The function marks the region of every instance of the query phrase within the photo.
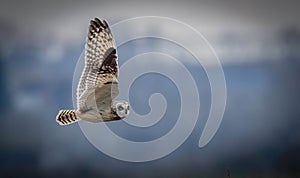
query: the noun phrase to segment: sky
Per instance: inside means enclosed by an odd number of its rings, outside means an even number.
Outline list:
[[[282,48],[278,38],[279,34],[289,28],[299,28],[300,24],[298,18],[300,14],[299,9],[300,3],[292,0],[284,1],[259,0],[251,1],[239,1],[235,0],[223,1],[160,1],[156,4],[149,1],[108,1],[104,2],[98,1],[32,1],[2,1],[0,9],[0,20],[3,24],[2,33],[2,41],[5,41],[7,52],[12,51],[17,44],[30,42],[40,45],[48,45],[46,53],[51,58],[61,58],[67,46],[82,46],[87,29],[88,21],[96,16],[102,18],[107,19],[111,25],[127,18],[143,16],[161,16],[173,18],[183,22],[193,27],[205,36],[215,49],[220,56],[222,63],[233,62],[233,63],[240,62],[252,61],[263,56],[273,56],[274,60],[280,58],[277,51]],[[244,57],[245,55],[250,56],[251,60]],[[179,35],[184,37],[184,33]],[[232,40],[229,45],[228,40]]]
[[[229,168],[232,177],[299,177],[299,134],[299,92],[300,20],[300,2],[296,1],[247,0],[157,1],[74,1],[2,0],[0,7],[0,86],[0,109],[1,113],[0,126],[0,176],[11,177],[26,175],[55,177],[63,175],[71,177],[80,177],[90,175],[90,177],[130,177],[137,175],[137,177],[190,177],[194,176],[215,177],[225,177]],[[182,85],[185,80],[174,63],[159,60],[168,56],[163,56],[152,63],[151,56],[139,55],[152,50],[172,55],[182,62],[194,78],[200,97],[200,111],[197,123],[191,135],[178,149],[162,159],[144,163],[128,163],[111,158],[94,147],[83,134],[78,124],[61,127],[54,121],[59,109],[69,109],[73,107],[72,94],[72,82],[75,68],[84,47],[89,21],[95,17],[105,19],[112,25],[125,19],[141,16],[162,16],[178,20],[189,25],[201,33],[215,50],[223,67],[227,91],[226,106],[224,116],[219,129],[209,144],[203,148],[198,148],[198,142],[211,107],[211,84],[203,66],[193,63],[183,63],[193,61],[191,53],[172,41],[150,38],[134,40],[118,47],[119,64],[122,65],[133,56],[138,55],[135,59],[141,61],[147,58],[149,62],[138,62],[126,69],[134,71],[137,65],[141,70],[147,67],[166,67],[163,71],[175,74],[174,78]],[[148,103],[151,95],[158,92],[164,96],[168,104],[166,116],[154,126],[147,128],[134,127],[122,121],[108,125],[117,135],[136,141],[149,141],[165,134],[175,125],[181,103],[180,92],[175,82],[163,76],[152,73],[138,77],[133,83],[130,89],[130,100],[131,108],[138,113],[144,114],[150,111]],[[127,24],[129,31],[122,32],[122,28],[113,28],[112,32],[115,37],[129,34],[152,33],[158,35],[177,35],[178,39],[189,39],[187,45],[201,53],[206,53],[191,35],[163,23],[150,27],[146,24],[134,27]],[[185,89],[193,97],[189,84]],[[191,103],[189,109],[194,109],[195,104]],[[124,84],[120,84],[120,92],[124,88]],[[121,151],[118,145],[112,148]]]

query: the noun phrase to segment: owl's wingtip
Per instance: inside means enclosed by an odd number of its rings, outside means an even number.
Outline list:
[[[108,28],[108,24],[106,20],[102,19],[101,21],[99,18],[95,17],[93,21],[92,19],[91,22],[94,22],[100,26],[104,28]]]
[[[108,23],[104,20],[100,20],[100,19],[96,17],[92,20],[90,20],[89,30],[88,34],[88,38],[91,40],[92,39],[96,36],[97,36],[98,33],[104,30],[109,30],[109,28]]]

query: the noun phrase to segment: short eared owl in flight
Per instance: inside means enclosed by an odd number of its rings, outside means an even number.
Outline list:
[[[129,114],[129,104],[125,101],[116,101],[112,100],[118,95],[118,65],[117,54],[114,40],[112,34],[106,21],[96,18],[90,21],[88,36],[86,41],[85,50],[85,65],[77,89],[77,110],[60,110],[55,120],[61,125],[67,125],[82,120],[93,122],[104,122],[123,119]]]

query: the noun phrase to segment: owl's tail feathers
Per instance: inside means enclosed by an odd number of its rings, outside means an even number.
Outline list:
[[[57,116],[56,117],[56,122],[57,122],[61,125],[63,126],[71,124],[81,120],[76,117],[75,110],[60,110]]]

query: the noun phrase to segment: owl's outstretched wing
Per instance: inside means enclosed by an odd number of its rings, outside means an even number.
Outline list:
[[[88,110],[95,106],[96,106],[98,110],[103,110],[110,109],[112,99],[118,95],[118,83],[117,79],[118,75],[118,64],[115,43],[108,25],[105,20],[102,21],[97,18],[90,21],[89,30],[86,44],[85,49],[85,66],[77,88],[77,109],[83,111]]]

